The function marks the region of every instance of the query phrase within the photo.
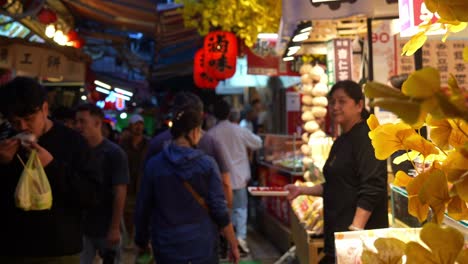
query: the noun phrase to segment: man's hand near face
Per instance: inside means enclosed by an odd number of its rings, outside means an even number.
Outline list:
[[[0,141],[0,164],[6,164],[11,162],[12,161],[20,146],[20,142],[19,139],[15,138],[10,138],[12,139],[7,139]]]
[[[37,153],[37,155],[39,158],[43,167],[46,167],[54,158],[49,151],[42,147],[38,144],[34,142],[31,142],[30,148],[32,149],[36,149]]]

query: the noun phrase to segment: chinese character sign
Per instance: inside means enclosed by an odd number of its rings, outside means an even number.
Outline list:
[[[41,70],[41,74],[42,76],[53,77],[60,77],[66,74],[65,71],[66,70],[64,66],[65,64],[64,59],[65,61],[65,57],[60,54],[56,52],[50,52],[47,54],[45,54],[42,60]]]
[[[206,36],[204,40],[205,68],[208,74],[214,78],[220,80],[226,79],[231,77],[234,75],[236,68],[237,56],[238,50],[237,43],[237,39],[234,33],[222,31],[212,31]]]
[[[205,60],[204,51],[203,49],[199,49],[195,54],[194,61],[194,65],[193,76],[195,85],[200,88],[208,88],[215,89],[218,83],[218,80],[208,75],[204,66],[205,64]]]
[[[333,45],[333,53],[329,54],[329,56],[333,56],[334,65],[327,65],[329,69],[334,68],[334,79],[337,81],[348,80],[352,79],[352,44],[350,39],[335,39],[330,41]]]
[[[466,78],[468,73],[468,67],[463,58],[463,50],[467,45],[465,40],[448,40],[444,43],[437,40],[427,40],[422,48],[423,62],[423,67],[429,66],[437,69],[440,73],[440,78],[442,86],[446,86],[451,73],[456,78],[460,87],[468,88],[468,79]],[[415,70],[414,61],[414,57],[403,56],[399,56],[398,64],[399,74],[404,73],[411,73]],[[407,40],[400,40],[399,45],[400,49],[397,53],[401,53],[401,48]]]
[[[41,48],[25,46],[21,45],[17,45],[15,48],[15,67],[17,71],[21,74],[32,76],[36,76],[38,73],[41,65],[41,61],[43,53]]]
[[[12,67],[13,62],[12,51],[6,46],[0,46],[0,68],[4,68],[8,69]]]

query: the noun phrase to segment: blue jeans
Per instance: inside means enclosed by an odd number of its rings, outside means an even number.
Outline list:
[[[111,262],[114,264],[120,264],[121,254],[120,244],[112,247],[108,247],[107,243],[105,238],[91,237],[84,235],[83,238],[83,250],[80,256],[80,264],[92,264],[97,252],[103,260],[103,264]]]
[[[247,211],[248,203],[247,188],[243,188],[239,189],[233,190],[233,206],[232,215],[231,219],[233,224],[236,231],[236,236],[242,239],[246,239],[247,233]]]

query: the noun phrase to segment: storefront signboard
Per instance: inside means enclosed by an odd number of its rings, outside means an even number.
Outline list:
[[[44,56],[42,60],[41,61],[41,76],[45,76],[50,77],[59,78],[65,75],[66,73],[65,69],[66,59],[64,56],[57,52],[56,52],[51,51],[46,54],[44,54]]]
[[[69,59],[61,53],[54,50],[28,45],[16,44],[12,45],[0,46],[0,68],[10,69],[16,71],[16,75],[23,76],[54,78],[59,78],[65,81],[81,82],[84,81],[85,73],[85,64],[82,62],[71,60]]]
[[[327,68],[330,72],[329,73],[329,82],[335,82],[352,79],[352,55],[353,57],[352,48],[352,43],[350,39],[335,39],[328,42],[327,61]],[[331,70],[333,73],[330,74]]]
[[[14,65],[16,70],[18,74],[30,76],[35,76],[39,75],[43,53],[43,50],[40,48],[22,45],[16,45],[14,49],[15,49],[15,61]]]
[[[427,40],[422,48],[423,58],[423,67],[428,66],[436,68],[440,73],[440,78],[442,86],[446,86],[450,75],[453,74],[457,80],[460,87],[468,88],[468,68],[463,60],[463,50],[468,44],[463,40],[447,40],[444,44],[438,40]],[[415,71],[414,60],[413,56],[399,56],[397,63],[398,74],[404,74],[402,73],[410,74]],[[407,40],[399,40],[397,54],[401,54],[401,49]]]

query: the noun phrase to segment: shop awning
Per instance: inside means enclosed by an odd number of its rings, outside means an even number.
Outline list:
[[[266,87],[268,80],[270,76],[264,75],[255,75],[247,74],[247,57],[237,58],[236,72],[233,77],[219,82],[218,86],[216,88],[216,93],[221,94],[236,94],[243,93],[243,89],[247,87],[257,87],[259,88]],[[295,85],[300,83],[300,76],[279,76],[285,88]]]

